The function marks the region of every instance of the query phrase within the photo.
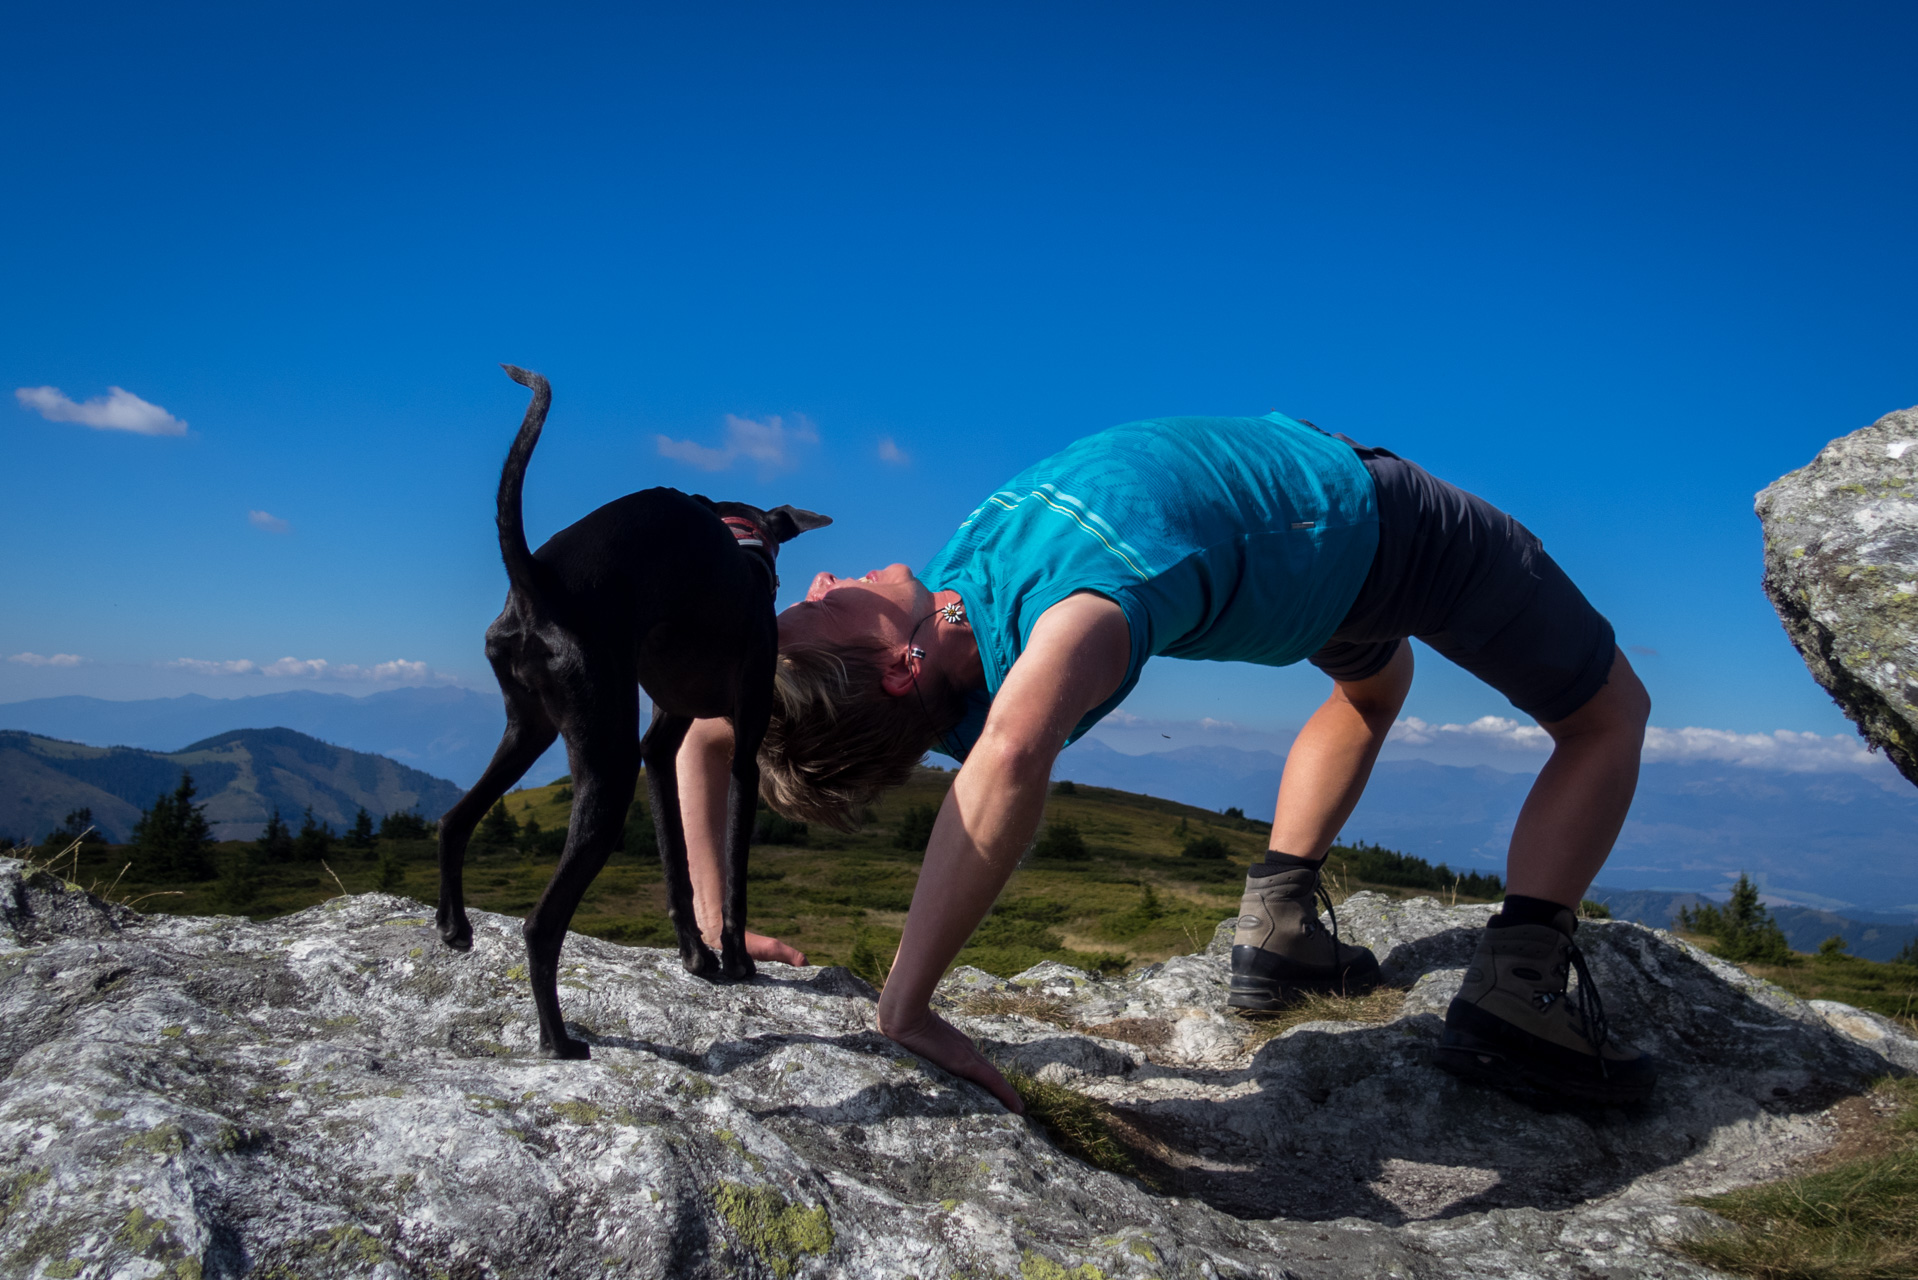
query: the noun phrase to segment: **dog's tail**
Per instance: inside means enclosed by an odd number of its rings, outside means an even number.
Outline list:
[[[525,472],[541,433],[550,404],[551,393],[548,381],[538,374],[510,365],[501,365],[509,376],[532,391],[532,398],[503,467],[497,501],[497,520],[502,557],[512,586],[536,602],[541,602],[538,567],[526,540],[522,517],[522,491]]]

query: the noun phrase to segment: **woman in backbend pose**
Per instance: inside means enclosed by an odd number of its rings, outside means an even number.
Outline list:
[[[1319,666],[1334,687],[1289,749],[1266,858],[1250,869],[1233,948],[1230,1005],[1273,1009],[1301,990],[1361,990],[1378,981],[1377,959],[1327,932],[1318,916],[1319,868],[1360,794],[1413,679],[1412,635],[1488,683],[1547,729],[1555,749],[1533,785],[1511,838],[1505,902],[1490,922],[1447,1018],[1439,1064],[1490,1084],[1617,1103],[1646,1097],[1655,1079],[1650,1059],[1612,1035],[1572,938],[1576,907],[1611,849],[1633,796],[1650,700],[1603,619],[1518,521],[1406,461],[1276,413],[1258,418],[1174,418],[1127,424],[1085,438],[1020,473],[977,508],[920,575],[898,564],[852,579],[821,572],[803,601],[782,613],[776,711],[761,759],[766,797],[787,815],[845,827],[858,807],[894,784],[935,744],[962,762],[934,829],[878,1017],[885,1035],[1020,1109],[1016,1093],[967,1038],[929,1009],[930,993],[985,915],[1035,836],[1057,753],[1121,703],[1151,656]],[[717,918],[718,845],[731,736],[724,721],[700,722],[682,749],[679,775],[703,912]],[[802,961],[790,946],[754,936],[755,955]],[[1581,969],[1577,1000],[1566,998],[1571,967]]]

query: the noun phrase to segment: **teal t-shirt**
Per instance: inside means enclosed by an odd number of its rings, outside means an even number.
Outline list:
[[[1263,417],[1178,417],[1123,424],[1080,440],[1015,476],[974,511],[920,575],[929,589],[957,591],[978,644],[986,685],[943,748],[962,760],[979,736],[990,704],[1043,612],[1076,591],[1090,591],[1118,603],[1130,630],[1130,662],[1118,691],[1075,726],[1070,743],[1121,703],[1151,655],[1284,666],[1304,659],[1324,644],[1355,600],[1374,557],[1378,536],[1374,485],[1352,446],[1275,412]]]

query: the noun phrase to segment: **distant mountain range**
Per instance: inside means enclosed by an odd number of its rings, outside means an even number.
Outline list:
[[[110,842],[125,842],[144,808],[178,785],[183,770],[192,772],[200,802],[218,840],[256,838],[274,807],[295,826],[306,808],[339,831],[352,822],[361,806],[376,818],[393,811],[414,810],[435,819],[462,795],[462,787],[381,756],[341,748],[285,728],[232,730],[166,753],[124,747],[97,747],[20,732],[0,731],[0,834],[31,840],[57,827],[68,811],[90,807],[95,825]]]
[[[1722,896],[1739,871],[1750,871],[1774,904],[1842,912],[1853,919],[1918,919],[1918,789],[1887,790],[1868,778],[1848,773],[1791,773],[1713,763],[1659,763],[1644,767],[1636,804],[1601,881],[1615,890]],[[0,729],[20,729],[64,739],[174,752],[243,726],[278,726],[470,785],[490,758],[505,723],[499,695],[449,687],[394,689],[365,696],[296,692],[224,700],[196,696],[123,702],[83,697],[50,698],[0,705]],[[1464,868],[1502,869],[1506,840],[1531,779],[1528,774],[1416,761],[1383,762],[1345,833]],[[1270,813],[1283,762],[1277,753],[1194,746],[1148,755],[1125,755],[1096,740],[1084,740],[1062,754],[1055,776],[1167,798],[1216,810],[1235,805],[1256,816]],[[556,748],[526,775],[528,786],[549,781],[567,771],[564,753]],[[0,816],[0,831],[25,820]]]
[[[449,686],[393,689],[364,696],[297,691],[219,700],[198,695],[129,701],[69,696],[0,704],[0,729],[16,729],[80,742],[123,745],[167,753],[235,728],[276,726],[290,729],[354,750],[382,755],[469,787],[489,761],[505,727],[502,699],[497,692],[481,693]],[[529,772],[526,785],[542,784],[567,772],[563,750],[555,749]]]
[[[1644,766],[1632,813],[1601,879],[1617,891],[1644,890],[1722,896],[1740,871],[1750,872],[1774,903],[1909,921],[1918,918],[1918,789],[1887,790],[1866,777],[1844,773],[1790,773],[1711,763],[1655,763]],[[1532,777],[1488,768],[1400,761],[1381,763],[1345,831],[1346,838],[1368,840],[1460,868],[1502,869],[1507,839]],[[1095,740],[1084,740],[1061,754],[1054,776],[1218,809],[1236,805],[1255,817],[1270,815],[1284,759],[1273,753],[1221,747],[1194,747],[1143,755],[1124,755]]]

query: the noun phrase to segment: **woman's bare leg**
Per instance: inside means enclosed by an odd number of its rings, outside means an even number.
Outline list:
[[[1645,728],[1650,712],[1650,697],[1622,652],[1616,652],[1607,682],[1583,707],[1561,720],[1542,724],[1555,743],[1553,753],[1535,780],[1517,820],[1511,840],[1507,871],[1507,892],[1576,908],[1609,854],[1624,821],[1635,792]]]
[[[1399,713],[1412,682],[1414,663],[1410,642],[1405,640],[1385,667],[1365,680],[1336,682],[1333,693],[1305,724],[1288,752],[1277,800],[1269,849],[1296,857],[1314,859],[1324,856],[1358,802],[1383,743]]]

